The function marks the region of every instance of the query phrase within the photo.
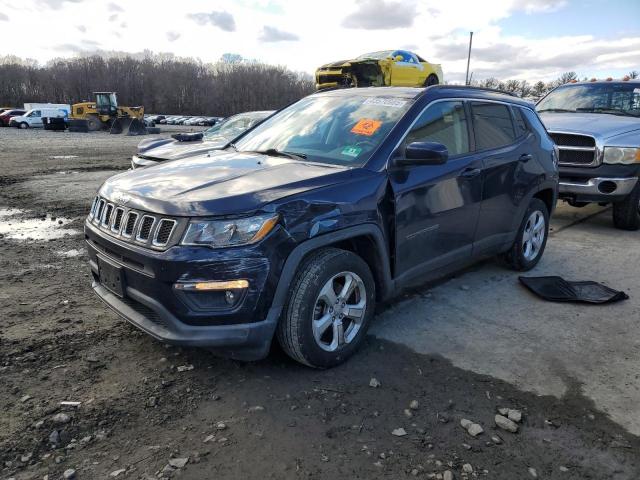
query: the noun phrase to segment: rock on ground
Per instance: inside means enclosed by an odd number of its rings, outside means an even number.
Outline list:
[[[498,427],[504,430],[514,433],[518,432],[518,425],[504,416],[497,414],[495,417],[495,422]]]

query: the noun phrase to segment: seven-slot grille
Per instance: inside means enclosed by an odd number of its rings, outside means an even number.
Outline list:
[[[140,212],[115,205],[97,196],[93,201],[89,215],[89,220],[103,231],[129,242],[154,248],[163,248],[169,245],[178,225],[178,220]]]
[[[558,147],[559,151],[559,165],[594,167],[599,165],[599,159],[597,153],[596,143],[594,138],[590,136],[557,132],[548,132]]]

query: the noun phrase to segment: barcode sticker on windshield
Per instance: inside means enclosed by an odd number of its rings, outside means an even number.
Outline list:
[[[396,98],[386,97],[371,97],[366,99],[363,103],[364,105],[385,106],[385,107],[400,108],[407,104],[406,100]]]

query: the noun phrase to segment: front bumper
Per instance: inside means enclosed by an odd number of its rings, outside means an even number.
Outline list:
[[[157,339],[170,344],[194,347],[204,347],[213,349],[235,359],[249,361],[262,359],[268,354],[272,338],[275,331],[280,313],[279,309],[271,310],[265,320],[246,324],[206,326],[193,326],[185,324],[173,315],[157,301],[130,287],[126,288],[126,296],[121,298],[112,293],[98,282],[94,281],[91,286],[100,299],[120,316],[138,328]]]
[[[627,197],[637,185],[640,174],[640,165],[610,165],[604,164],[596,168],[560,167],[559,194],[561,198],[579,203],[600,202],[618,202]]]
[[[601,177],[589,178],[586,182],[570,181],[559,181],[559,188],[560,194],[568,194],[582,196],[591,196],[600,198],[623,197],[629,194],[633,189],[637,183],[638,177],[617,178]]]
[[[256,360],[267,356],[280,313],[281,308],[272,306],[272,300],[284,260],[281,252],[287,252],[289,237],[282,229],[276,229],[262,242],[255,245],[224,250],[214,250],[202,247],[175,246],[161,252],[123,242],[105,233],[89,223],[85,223],[85,237],[93,279],[92,287],[101,300],[126,320],[156,338],[170,344],[210,348],[226,356],[242,360]],[[177,283],[211,280],[226,281],[240,278],[248,280],[249,288],[239,294],[236,302],[231,305],[225,304],[224,292],[184,292],[173,287]],[[117,295],[100,283],[100,268],[104,262],[118,268],[122,279],[122,296]]]
[[[138,157],[140,156],[134,155],[132,158],[131,163],[131,167],[132,169],[143,168],[159,164],[160,162],[154,160],[143,158]]]

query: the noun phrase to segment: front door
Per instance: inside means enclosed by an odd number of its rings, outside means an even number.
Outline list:
[[[391,85],[396,86],[420,86],[419,78],[424,67],[417,61],[417,59],[408,52],[404,51],[397,51],[393,53],[393,62],[391,65]]]
[[[476,229],[482,193],[482,161],[471,152],[468,116],[464,103],[460,101],[437,101],[427,107],[402,142],[399,155],[403,154],[405,146],[412,142],[427,141],[442,143],[449,149],[449,159],[444,165],[425,165],[391,169],[390,176],[395,199],[396,229],[396,276],[404,275],[408,277],[424,268],[440,268],[456,261],[470,258]]]
[[[42,126],[43,124],[41,116],[41,111],[39,110],[33,110],[29,116],[29,122],[30,126],[35,127]]]

